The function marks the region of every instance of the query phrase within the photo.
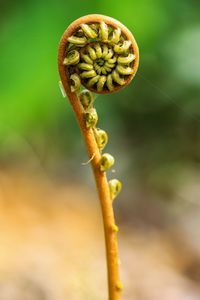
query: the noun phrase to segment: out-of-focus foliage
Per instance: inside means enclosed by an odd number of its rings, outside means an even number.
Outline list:
[[[75,19],[83,15],[91,13],[99,13],[111,16],[121,21],[133,32],[140,48],[141,59],[139,71],[133,83],[127,88],[119,93],[107,96],[98,96],[96,104],[100,117],[99,126],[108,131],[110,140],[108,148],[117,159],[116,168],[130,187],[136,182],[142,182],[144,188],[153,189],[160,192],[169,198],[176,185],[182,181],[183,174],[198,167],[200,160],[200,105],[199,100],[200,84],[200,21],[199,16],[200,2],[195,0],[172,0],[164,1],[160,0],[90,1],[38,1],[10,1],[3,2],[0,14],[1,55],[0,62],[0,141],[1,145],[0,152],[1,161],[9,163],[18,162],[22,163],[27,161],[29,156],[37,157],[43,167],[49,171],[58,171],[64,174],[71,169],[71,163],[75,161],[79,177],[86,171],[81,169],[79,161],[86,159],[85,152],[73,114],[67,101],[63,99],[58,88],[57,55],[58,42],[65,28]]]

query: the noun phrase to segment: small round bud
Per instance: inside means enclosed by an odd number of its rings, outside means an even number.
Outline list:
[[[86,90],[81,91],[80,95],[79,96],[80,101],[82,105],[85,110],[90,109],[92,106],[94,101],[94,97],[92,93],[93,92],[89,92],[91,91],[84,89]]]
[[[104,154],[103,154],[100,160],[100,170],[102,171],[106,171],[113,166],[113,165],[115,161],[113,156],[107,153],[106,153]]]
[[[64,59],[63,64],[68,66],[71,65],[75,65],[79,62],[80,58],[80,55],[78,51],[77,50],[73,50],[67,53],[67,57]]]
[[[85,114],[86,127],[89,128],[94,128],[97,123],[98,119],[98,116],[95,108],[92,108],[88,110]]]
[[[121,190],[122,186],[121,182],[117,179],[113,179],[109,181],[109,187],[110,191],[111,199],[114,200],[114,198],[118,195]]]
[[[98,147],[100,150],[104,149],[104,148],[106,145],[108,141],[108,136],[106,132],[104,130],[97,128],[94,132],[96,140]]]
[[[118,282],[116,285],[116,289],[120,291],[121,290],[123,289],[123,283],[122,282]]]
[[[116,224],[112,224],[111,228],[114,233],[117,233],[119,230],[118,226]]]
[[[77,92],[80,88],[81,84],[80,79],[78,75],[78,74],[75,73],[70,76],[71,88],[71,92]]]

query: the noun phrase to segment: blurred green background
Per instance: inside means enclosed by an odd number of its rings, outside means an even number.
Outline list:
[[[106,271],[101,216],[90,165],[82,165],[88,158],[76,120],[67,99],[63,98],[58,86],[57,53],[59,41],[64,31],[71,22],[85,14],[96,13],[108,15],[119,20],[131,30],[140,48],[140,64],[138,72],[132,83],[119,93],[111,95],[99,95],[94,102],[99,115],[99,127],[108,132],[109,142],[105,151],[111,153],[116,159],[114,169],[108,174],[108,178],[118,177],[123,183],[122,191],[114,203],[117,224],[120,229],[119,238],[122,278],[125,287],[122,299],[135,300],[196,300],[200,299],[200,211],[199,207],[200,191],[199,185],[200,143],[200,0],[128,0],[74,1],[9,0],[1,1],[0,18],[0,38],[1,44],[0,71],[0,300],[41,300],[86,299],[101,300],[107,297],[106,284]]]
[[[119,93],[111,95],[97,96],[96,105],[100,117],[99,126],[109,133],[109,144],[106,149],[116,157],[116,173],[108,175],[123,179],[123,202],[118,204],[120,215],[132,218],[134,214],[147,217],[145,212],[152,208],[159,207],[169,208],[169,202],[164,200],[177,200],[188,201],[179,195],[179,189],[194,176],[198,176],[200,159],[200,105],[199,101],[200,81],[200,21],[199,16],[200,2],[195,0],[163,1],[159,0],[121,1],[108,0],[94,1],[13,1],[9,0],[1,3],[0,33],[1,37],[0,82],[0,156],[2,167],[12,166],[20,168],[28,168],[33,172],[43,172],[53,178],[78,182],[94,186],[90,169],[80,164],[88,159],[74,116],[67,100],[62,98],[58,85],[57,52],[59,40],[66,27],[74,20],[81,16],[92,13],[98,13],[111,16],[122,22],[131,30],[139,45],[141,58],[139,70],[132,84]],[[155,222],[155,214],[149,222]]]

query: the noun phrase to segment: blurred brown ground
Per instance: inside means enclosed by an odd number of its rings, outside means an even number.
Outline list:
[[[74,300],[100,300],[107,299],[106,282],[106,270],[101,216],[97,196],[89,188],[76,185],[59,184],[41,176],[33,176],[28,173],[8,170],[2,170],[0,174],[0,300],[63,300],[67,299]],[[118,224],[120,228],[119,237],[122,279],[124,283],[123,300],[200,300],[200,290],[199,286],[200,278],[200,258],[198,248],[193,247],[184,239],[184,235],[180,228],[163,230],[143,230],[122,224]]]

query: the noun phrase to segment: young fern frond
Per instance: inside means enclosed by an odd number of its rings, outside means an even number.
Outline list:
[[[109,296],[109,300],[121,300],[121,295],[122,285],[119,273],[119,264],[117,238],[118,227],[115,223],[112,201],[118,194],[121,189],[121,182],[117,179],[111,179],[108,183],[106,172],[114,163],[114,157],[107,153],[101,154],[108,141],[108,136],[105,131],[96,127],[98,120],[98,115],[94,107],[94,97],[92,93],[102,94],[113,93],[118,91],[128,85],[135,75],[138,67],[139,59],[139,53],[136,41],[128,29],[122,24],[116,20],[107,16],[95,15],[88,15],[78,19],[71,24],[64,33],[59,44],[58,57],[58,64],[59,72],[63,88],[68,97],[73,109],[83,135],[93,170],[102,209],[106,247]],[[81,92],[81,85],[85,88]]]

